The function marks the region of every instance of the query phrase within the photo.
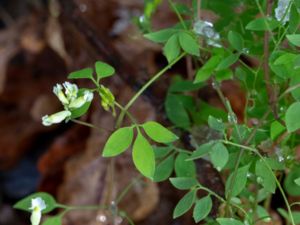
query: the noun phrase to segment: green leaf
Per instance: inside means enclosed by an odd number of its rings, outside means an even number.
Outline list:
[[[163,52],[167,59],[169,63],[170,63],[178,57],[180,53],[180,48],[178,40],[178,36],[179,35],[175,34],[169,38],[165,45],[163,49]]]
[[[228,39],[231,46],[238,51],[242,51],[244,47],[244,42],[242,36],[238,33],[234,31],[230,31],[228,35]]]
[[[61,225],[62,223],[62,217],[60,214],[59,216],[55,216],[49,217],[41,224],[43,225]]]
[[[115,69],[111,66],[109,64],[99,61],[98,60],[95,64],[95,68],[97,76],[97,79],[98,81],[102,78],[108,77],[113,75],[115,73]]]
[[[294,75],[293,77],[292,75],[289,86],[292,87],[296,85],[300,84],[300,76],[298,75]],[[295,100],[300,101],[300,87],[297,88],[292,91],[291,90],[291,94]],[[300,64],[300,56],[299,58],[299,66]],[[295,69],[299,69],[300,67],[299,68],[295,68]]]
[[[226,189],[226,195],[228,195],[229,191],[231,191],[231,196],[234,197],[240,194],[245,187],[247,183],[247,174],[249,169],[249,165],[247,165],[238,169],[236,175],[232,188],[232,190],[229,190],[230,188],[231,182],[233,178],[233,174],[235,173],[231,173],[229,177],[226,182],[225,191]]]
[[[272,122],[270,129],[270,135],[272,140],[276,140],[286,129],[281,123],[276,120],[277,121]]]
[[[260,219],[265,222],[270,222],[271,220],[271,218],[267,210],[263,207],[259,205],[256,206],[256,211],[258,218],[259,219]]]
[[[241,221],[231,218],[218,218],[216,219],[219,224],[222,225],[244,225]]]
[[[79,108],[73,109],[71,111],[71,119],[75,119],[80,117],[84,115],[88,110],[91,104],[91,102],[87,102]]]
[[[291,75],[290,71],[285,67],[287,66],[283,64],[275,65],[274,62],[279,58],[287,52],[279,51],[275,51],[270,55],[269,62],[270,67],[275,74],[276,75],[281,78],[284,79],[286,79],[290,77]],[[284,57],[276,63],[278,64],[280,61],[283,62],[285,57]],[[292,62],[289,63],[292,65]]]
[[[300,177],[299,177],[295,179],[294,181],[299,187],[300,185]]]
[[[193,191],[188,192],[177,204],[174,210],[173,215],[173,219],[177,218],[184,214],[191,208],[195,201],[196,195],[196,190],[191,190]]]
[[[297,56],[296,54],[290,53],[284,53],[278,57],[274,62],[274,65],[279,66],[277,65],[282,65],[289,66],[293,67],[293,63],[295,60]]]
[[[207,196],[202,198],[196,201],[196,203],[193,212],[193,217],[196,223],[197,223],[206,218],[210,212],[212,208],[212,201],[210,196],[209,195]]]
[[[158,164],[155,170],[154,177],[153,181],[154,180],[156,182],[160,182],[165,180],[169,178],[173,171],[174,165],[174,155],[171,155],[169,156]]]
[[[290,35],[286,35],[286,36],[290,43],[298,47],[300,47],[300,34],[292,34]]]
[[[295,3],[293,3],[290,10],[289,27],[289,32],[291,33],[295,33],[297,30],[299,25],[300,19],[299,13],[296,7]]]
[[[155,158],[157,159],[161,159],[165,157],[173,150],[172,146],[168,146],[160,147],[162,146],[157,147],[159,146],[154,146],[153,149],[155,154]]]
[[[82,70],[75,71],[69,74],[68,79],[84,79],[84,78],[88,79],[92,79],[93,77],[93,72],[92,68],[86,68],[84,69],[80,69]]]
[[[156,122],[152,121],[151,121],[144,123],[142,126],[145,131],[145,132],[150,138],[156,142],[161,143],[170,143],[175,141],[179,138],[176,135],[160,124]]]
[[[196,173],[196,167],[193,161],[187,161],[185,160],[189,158],[189,155],[184,153],[180,153],[176,158],[175,163],[175,171],[177,176],[180,177],[195,177]]]
[[[225,128],[225,126],[222,120],[221,119],[217,119],[214,117],[210,115],[208,119],[208,123],[209,127],[215,130],[222,132],[224,132]]]
[[[228,56],[220,62],[216,69],[218,71],[223,70],[228,68],[236,62],[237,62],[237,61],[239,58],[239,54],[232,54]]]
[[[211,151],[212,151],[212,148],[215,143],[216,142],[210,142],[203,144],[199,146],[196,150],[192,152],[192,155],[187,159],[190,160],[195,160],[201,158],[207,154]]]
[[[265,159],[266,163],[272,168],[270,169],[277,170],[283,170],[285,169],[285,165],[281,162],[279,161],[277,156],[272,158],[268,158],[266,157]]]
[[[268,192],[275,193],[276,186],[276,182],[272,173],[268,168],[264,162],[262,160],[258,160],[256,163],[255,172],[258,178],[260,178],[260,182],[259,182],[264,188],[264,189],[268,191]]]
[[[300,112],[300,102],[296,102],[289,106],[289,107],[286,112],[285,117],[286,126],[288,131],[289,132],[293,132],[299,129],[300,127],[300,122],[299,118]]]
[[[246,29],[254,31],[266,31],[270,29],[270,31],[276,28],[280,25],[279,21],[276,20],[270,17],[266,17],[268,18],[258,18],[251,21],[246,25]]]
[[[187,80],[180,80],[182,81],[177,81],[172,84],[171,85],[168,91],[173,93],[176,92],[186,92],[198,90],[204,86],[204,84],[202,83],[198,83],[196,84],[191,81]]]
[[[183,104],[176,95],[170,94],[168,94],[165,103],[165,108],[167,116],[173,124],[174,123],[177,127],[186,128],[190,126],[190,119],[188,114]]]
[[[300,194],[300,187],[294,181],[300,177],[300,168],[294,167],[288,174],[285,179],[284,182],[284,187],[288,194],[292,196],[299,196]]]
[[[155,170],[155,157],[152,146],[149,143],[142,135],[140,132],[139,132],[133,146],[132,157],[133,155],[133,161],[136,167],[140,172],[143,175],[151,179],[153,178]]]
[[[191,35],[186,32],[180,32],[179,35],[179,41],[180,45],[185,52],[192,55],[199,56],[200,56],[199,46],[197,42]]]
[[[233,75],[233,71],[229,68],[222,70],[216,72],[215,77],[218,82],[225,81],[223,80],[228,80],[232,79]]]
[[[210,78],[210,77],[220,62],[221,61],[221,57],[218,55],[214,55],[216,56],[213,56],[197,71],[196,76],[194,82],[195,83],[203,82]]]
[[[211,115],[217,118],[220,118],[224,121],[226,121],[228,116],[226,112],[225,114],[225,111],[219,108],[213,106],[201,100],[199,100],[198,105],[199,103],[198,107],[200,110],[194,113],[193,116],[193,120],[194,120],[196,124],[201,125],[199,124],[207,123],[208,117]]]
[[[164,43],[168,40],[169,40],[171,36],[175,34],[175,33],[179,31],[175,29],[170,28],[172,29],[165,29],[155,32],[149,33],[144,35],[145,38],[157,43]]]
[[[42,192],[38,192],[28,196],[21,200],[16,203],[13,207],[16,209],[23,210],[29,212],[33,211],[29,209],[31,206],[31,201],[32,199],[40,197],[45,203],[46,204],[46,208],[43,210],[42,211],[43,214],[51,211],[58,207],[55,199],[50,194]]]
[[[221,143],[217,143],[212,147],[212,151],[210,151],[210,156],[212,163],[217,170],[220,171],[221,171],[228,161],[229,158],[229,154],[227,148]]]
[[[112,157],[118,155],[122,153],[131,145],[133,138],[133,128],[131,127],[122,127],[124,128],[120,128],[112,133],[105,145],[103,151],[102,156],[105,157]]]
[[[294,69],[299,69],[300,67],[300,55],[298,54],[295,59],[294,62]],[[300,81],[299,82],[300,84]]]
[[[176,188],[180,190],[188,190],[197,185],[198,185],[198,182],[196,178],[188,177],[178,177],[174,178],[170,178],[170,181],[172,185]]]

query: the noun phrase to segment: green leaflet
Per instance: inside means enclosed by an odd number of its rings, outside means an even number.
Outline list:
[[[173,217],[174,219],[179,217],[186,213],[192,206],[194,204],[196,196],[196,190],[192,190],[186,194],[177,204],[173,212]]]
[[[122,127],[124,128],[120,128],[112,133],[105,145],[103,151],[102,156],[105,157],[112,157],[120,154],[126,150],[131,144],[133,139],[133,128],[131,127]]]
[[[206,218],[210,212],[212,208],[212,200],[210,196],[210,195],[207,196],[202,198],[196,201],[195,206],[193,212],[193,217],[196,223],[197,223]]]
[[[155,157],[154,152],[152,147],[149,143],[142,135],[139,131],[136,139],[133,145],[132,155],[134,164],[141,174],[148,178],[153,179],[154,174],[155,170]]]
[[[153,121],[151,121],[144,123],[142,126],[145,131],[145,132],[150,138],[156,142],[161,143],[170,143],[175,141],[179,138],[177,136],[166,128],[162,126],[162,125],[158,123]]]

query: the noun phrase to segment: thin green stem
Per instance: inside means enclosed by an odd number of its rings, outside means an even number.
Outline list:
[[[125,110],[125,108],[121,105],[119,103],[115,102],[115,105],[121,110],[121,114],[123,111],[126,115],[127,113],[127,115],[131,121],[135,126],[138,126],[138,124],[135,118],[134,117],[129,111]]]
[[[93,210],[104,209],[108,209],[108,207],[104,205],[96,205],[80,206],[70,206],[61,204],[57,204],[57,207],[62,208],[67,210],[65,211],[78,210]]]
[[[72,119],[71,121],[78,124],[92,128],[101,131],[99,132],[103,131],[108,132],[112,132],[112,130],[105,128],[96,126],[90,123],[75,119]]]
[[[135,225],[131,218],[124,212],[122,212],[121,211],[120,216],[126,219],[130,225]]]
[[[198,185],[197,188],[197,190],[203,190],[207,192],[211,195],[215,197],[223,203],[227,202],[226,201],[226,200],[216,193],[208,188],[205,187],[201,185]]]
[[[297,84],[288,88],[279,96],[279,100],[281,100],[284,96],[297,89],[300,88],[300,83]]]
[[[189,30],[188,29],[182,17],[178,11],[172,0],[168,0],[169,3],[176,14],[180,22],[185,30]]]
[[[239,59],[239,62],[245,67],[252,73],[255,75],[257,75],[257,71],[256,71],[249,66],[241,59]]]
[[[187,54],[185,53],[183,53],[174,60],[150,79],[131,99],[126,105],[120,114],[118,118],[116,123],[116,127],[120,127],[121,124],[124,118],[124,116],[126,112],[146,89],[153,83],[158,79],[168,70],[181,59]]]
[[[292,202],[294,203],[290,204],[291,207],[296,205],[300,205],[300,202]]]
[[[184,149],[178,148],[174,146],[174,148],[173,146],[174,150],[180,153],[185,153],[191,155],[192,153],[192,152]]]
[[[142,178],[142,177],[141,173],[140,175],[132,180],[122,191],[116,199],[116,204],[117,206],[120,202],[126,195],[134,185],[136,183]]]

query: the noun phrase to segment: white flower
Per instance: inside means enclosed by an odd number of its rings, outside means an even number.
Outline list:
[[[69,82],[64,82],[63,85],[65,89],[65,93],[67,97],[68,100],[71,101],[75,100],[78,94],[78,88],[76,84],[73,84]]]
[[[53,91],[54,93],[62,103],[64,105],[69,104],[69,102],[62,90],[63,89],[62,85],[58,84],[55,84],[57,85],[53,87]]]
[[[36,197],[38,198],[33,198],[31,201],[31,207],[28,209],[32,210],[32,213],[30,218],[31,222],[32,225],[39,225],[41,219],[42,211],[42,210],[46,209],[46,205],[44,201],[41,197]]]
[[[198,20],[194,23],[193,28],[194,32],[198,35],[204,36],[207,40],[207,44],[216,47],[221,47],[221,45],[217,43],[220,38],[220,35],[214,30],[213,25],[212,23],[207,21]]]
[[[45,126],[50,126],[50,125],[59,123],[71,116],[71,112],[67,110],[63,110],[65,111],[61,111],[51,115],[50,116],[46,115],[43,117],[42,118],[42,124]]]
[[[288,8],[291,2],[291,0],[278,0],[278,5],[276,9],[275,10],[275,19],[276,17],[277,21],[281,21],[282,23],[283,24],[284,24],[289,21],[290,12],[290,8],[289,10]]]
[[[88,102],[92,101],[93,97],[93,93],[89,91],[85,90],[87,91],[85,91],[83,96],[77,98],[70,103],[68,107],[72,109],[79,108],[85,104],[87,102]]]

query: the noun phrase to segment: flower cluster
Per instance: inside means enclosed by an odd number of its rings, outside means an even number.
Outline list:
[[[213,25],[211,22],[200,20],[198,20],[194,23],[193,28],[194,32],[198,35],[205,37],[207,40],[206,39],[207,44],[216,47],[221,47],[221,46],[218,42],[220,39],[220,35],[214,30]]]
[[[42,211],[42,210],[46,209],[46,205],[43,199],[39,197],[31,199],[31,207],[28,209],[32,210],[32,213],[30,218],[31,222],[32,225],[39,225],[41,219]]]
[[[62,122],[64,120],[68,121],[70,118],[72,113],[71,112],[72,110],[77,109],[84,105],[85,103],[90,102],[91,102],[93,98],[93,94],[91,91],[85,90],[83,94],[80,97],[77,85],[67,82],[66,82],[62,84],[64,85],[58,84],[53,88],[54,95],[55,94],[63,105],[64,106],[64,110],[51,115],[46,115],[42,118],[42,122],[44,126],[50,126],[50,125]],[[63,91],[64,88],[64,93]]]
[[[275,17],[277,20],[282,22],[282,24],[284,24],[289,21],[290,14],[290,10],[289,8],[291,1],[292,0],[279,0],[277,8],[275,10]]]

